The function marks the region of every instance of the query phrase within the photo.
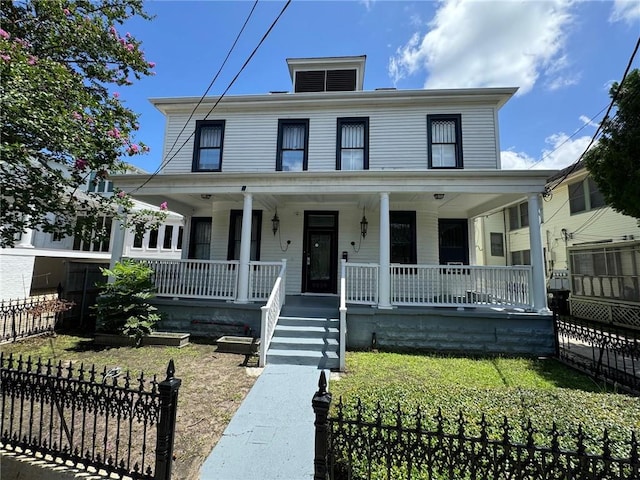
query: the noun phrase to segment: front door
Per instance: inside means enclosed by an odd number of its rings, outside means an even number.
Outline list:
[[[459,264],[469,265],[469,251],[468,226],[467,219],[439,219],[439,257],[440,265]]]
[[[304,225],[304,241],[302,283],[302,292],[311,293],[337,293],[337,268],[338,264],[337,251],[338,217],[338,212],[318,211],[305,212]]]

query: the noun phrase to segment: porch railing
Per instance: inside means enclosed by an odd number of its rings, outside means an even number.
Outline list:
[[[531,277],[532,271],[530,266],[512,266],[426,265],[401,265],[395,264],[390,266],[391,284],[391,304],[398,306],[470,306],[485,305],[499,307],[517,307],[527,309],[532,307]],[[374,305],[378,303],[378,280],[379,264],[346,263],[346,299],[347,303]]]
[[[267,352],[282,308],[285,303],[286,293],[286,259],[283,259],[280,265],[280,270],[272,289],[267,302],[261,309],[261,339],[259,361],[259,366],[266,366]]]
[[[163,297],[203,298],[212,299],[235,300],[237,291],[238,261],[185,260],[164,260],[147,259],[141,260],[150,266],[155,272],[154,278],[157,291],[156,296]]]
[[[251,261],[249,271],[249,301],[260,300],[267,300],[271,294],[274,284],[280,273],[282,268],[282,262],[271,262]]]
[[[347,264],[346,260],[341,260],[340,292],[339,315],[339,365],[340,371],[344,371],[346,366],[346,332],[347,328],[346,317],[347,313],[346,298],[346,268]]]

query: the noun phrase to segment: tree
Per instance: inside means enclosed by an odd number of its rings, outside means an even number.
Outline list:
[[[132,202],[124,193],[108,196],[80,191],[93,171],[97,183],[113,173],[123,173],[128,167],[123,157],[145,153],[149,147],[134,141],[133,134],[138,128],[136,114],[123,105],[115,88],[130,85],[134,79],[153,74],[154,63],[146,60],[139,41],[128,32],[123,35],[117,30],[128,19],[136,16],[149,20],[150,16],[143,10],[142,0],[35,0],[13,1],[1,0],[0,21],[0,114],[1,121],[0,158],[0,247],[13,246],[15,235],[30,228],[66,235],[81,234],[76,228],[76,217],[83,216],[83,232],[98,231],[100,217],[114,214],[117,206],[126,225],[146,223],[147,227],[156,227],[164,218],[147,209],[132,216]]]
[[[622,83],[621,89],[619,83],[614,83],[610,90],[610,96],[615,100],[614,104],[617,110],[614,115],[603,120],[602,127],[602,136],[595,147],[590,150],[585,154],[584,159],[587,169],[593,177],[608,204],[615,210],[623,214],[640,219],[640,71],[636,69],[629,73]]]

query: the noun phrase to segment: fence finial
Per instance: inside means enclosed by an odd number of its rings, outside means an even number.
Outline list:
[[[324,370],[322,370],[320,374],[319,380],[318,383],[318,390],[317,394],[319,395],[323,395],[328,392],[327,391],[326,389],[327,385],[326,376]]]
[[[170,380],[170,379],[174,378],[175,371],[175,367],[173,359],[170,359],[167,369],[167,376],[166,380]]]

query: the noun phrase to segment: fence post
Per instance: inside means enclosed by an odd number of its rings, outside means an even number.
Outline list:
[[[155,472],[155,480],[170,480],[171,476],[176,420],[178,391],[182,380],[174,378],[175,368],[173,360],[171,358],[167,370],[167,378],[158,384],[160,399],[160,418],[157,431]]]
[[[332,396],[326,389],[327,385],[326,377],[324,371],[322,371],[318,383],[319,390],[313,395],[312,404],[315,416],[314,426],[315,430],[314,480],[328,480],[328,466],[327,462],[328,444],[328,432],[329,430],[328,417]]]

